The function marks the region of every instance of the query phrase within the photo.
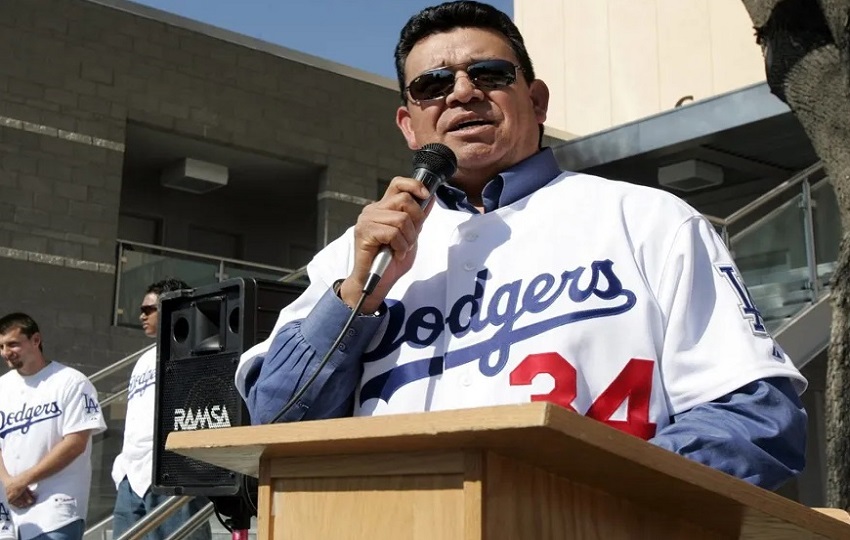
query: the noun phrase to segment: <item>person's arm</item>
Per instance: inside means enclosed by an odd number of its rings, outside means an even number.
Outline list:
[[[390,289],[412,266],[415,260],[417,239],[425,218],[433,207],[433,199],[423,210],[419,203],[430,196],[423,182],[409,178],[395,177],[381,199],[364,207],[350,236],[340,244],[348,247],[345,257],[350,257],[347,276],[330,276],[329,268],[342,268],[344,263],[326,248],[310,264],[320,273],[305,293],[296,303],[304,299],[300,308],[311,307],[307,315],[286,320],[276,332],[268,348],[258,355],[249,350],[242,358],[235,377],[237,387],[247,404],[253,425],[273,422],[280,411],[313,375],[356,306],[370,278],[372,262],[383,246],[390,246],[393,255],[376,286],[364,300],[347,335],[300,399],[279,421],[285,422],[345,416],[352,414],[353,396],[362,372],[360,357],[383,319],[375,314],[385,307],[384,301]],[[335,278],[343,278],[337,291],[327,288]],[[324,264],[315,264],[322,257]]]
[[[33,467],[15,476],[10,478],[10,483],[26,486],[36,483],[61,471],[85,451],[90,439],[92,430],[85,430],[68,434],[55,446]]]
[[[806,380],[771,336],[745,287],[726,247],[708,222],[696,214],[683,222],[664,249],[664,266],[652,273],[656,298],[664,317],[664,341],[659,367],[669,405],[672,424],[660,430],[653,443],[764,488],[774,489],[804,468],[807,420],[798,395],[805,389]]]
[[[351,309],[329,288],[306,318],[292,321],[282,326],[273,339],[267,353],[255,359],[246,375],[245,388],[246,402],[253,424],[265,424],[271,422],[291,398],[312,375],[351,314]],[[286,422],[351,416],[353,405],[353,396],[363,369],[359,358],[380,324],[382,316],[357,316],[342,342],[309,388],[298,401],[279,421]]]
[[[674,417],[672,423],[661,430],[650,442],[683,456],[767,489],[776,489],[803,469],[805,461],[807,415],[789,379],[773,378],[753,382],[719,399],[699,405]]]

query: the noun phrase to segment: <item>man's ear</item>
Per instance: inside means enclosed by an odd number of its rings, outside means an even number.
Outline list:
[[[408,146],[412,150],[417,150],[421,147],[416,143],[416,136],[412,126],[412,119],[409,111],[406,106],[401,106],[397,109],[396,122],[406,141]]]
[[[39,347],[41,343],[42,338],[41,337],[40,332],[36,332],[31,336],[30,341],[37,347]]]
[[[530,95],[536,119],[539,125],[545,123],[548,109],[549,97],[550,96],[548,87],[541,79],[536,79],[530,83],[529,88]]]

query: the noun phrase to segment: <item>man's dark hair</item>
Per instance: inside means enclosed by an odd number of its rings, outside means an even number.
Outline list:
[[[152,293],[158,295],[158,296],[165,292],[169,292],[184,289],[190,289],[191,287],[183,281],[170,277],[149,285],[145,293],[148,294]]]
[[[29,339],[36,333],[40,333],[39,327],[35,320],[27,314],[20,312],[16,312],[5,315],[0,320],[0,334],[5,334],[16,328]],[[40,342],[39,349],[43,351],[43,347]]]
[[[501,34],[508,40],[512,49],[518,60],[526,81],[530,82],[535,79],[532,63],[519,30],[507,15],[491,5],[469,0],[462,0],[442,4],[426,8],[410,18],[401,31],[399,40],[395,50],[395,64],[402,101],[406,103],[404,70],[407,57],[417,42],[431,35],[459,28],[479,28],[491,30]]]

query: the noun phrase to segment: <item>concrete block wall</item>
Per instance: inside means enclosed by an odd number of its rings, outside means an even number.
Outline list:
[[[27,310],[40,322],[55,354],[89,373],[148,343],[135,330],[110,327],[115,276],[115,245],[120,201],[126,125],[135,122],[161,130],[323,167],[318,188],[316,246],[331,240],[353,223],[363,203],[374,198],[377,182],[408,171],[411,157],[394,123],[398,96],[394,88],[315,67],[322,61],[295,62],[290,51],[118,0],[8,0],[0,3],[0,247],[1,311]]]

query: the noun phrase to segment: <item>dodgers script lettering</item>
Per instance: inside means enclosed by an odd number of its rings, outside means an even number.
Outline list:
[[[129,401],[144,394],[147,388],[151,387],[155,384],[156,374],[156,369],[150,369],[138,375],[131,377],[128,387],[128,395],[127,400]]]
[[[437,306],[423,306],[407,315],[403,302],[387,300],[388,309],[386,330],[377,345],[363,356],[364,363],[387,358],[405,344],[414,349],[430,346],[446,331],[457,337],[479,332],[489,327],[497,327],[496,333],[488,339],[470,346],[449,351],[442,355],[418,359],[392,368],[366,382],[361,389],[360,404],[375,397],[387,402],[397,390],[412,382],[440,374],[444,370],[476,362],[483,376],[493,377],[503,371],[508,362],[512,345],[565,325],[594,318],[614,316],[630,310],[637,303],[635,294],[623,286],[613,269],[614,263],[608,259],[592,262],[588,268],[582,266],[562,272],[559,276],[543,272],[527,281],[518,280],[496,286],[488,301],[484,302],[490,276],[489,270],[484,269],[477,274],[472,292],[457,299],[445,314]],[[522,314],[549,312],[552,305],[565,294],[576,308],[565,312],[553,313],[550,318],[523,326],[516,325]],[[592,298],[603,301],[605,305],[584,308],[580,305]]]

